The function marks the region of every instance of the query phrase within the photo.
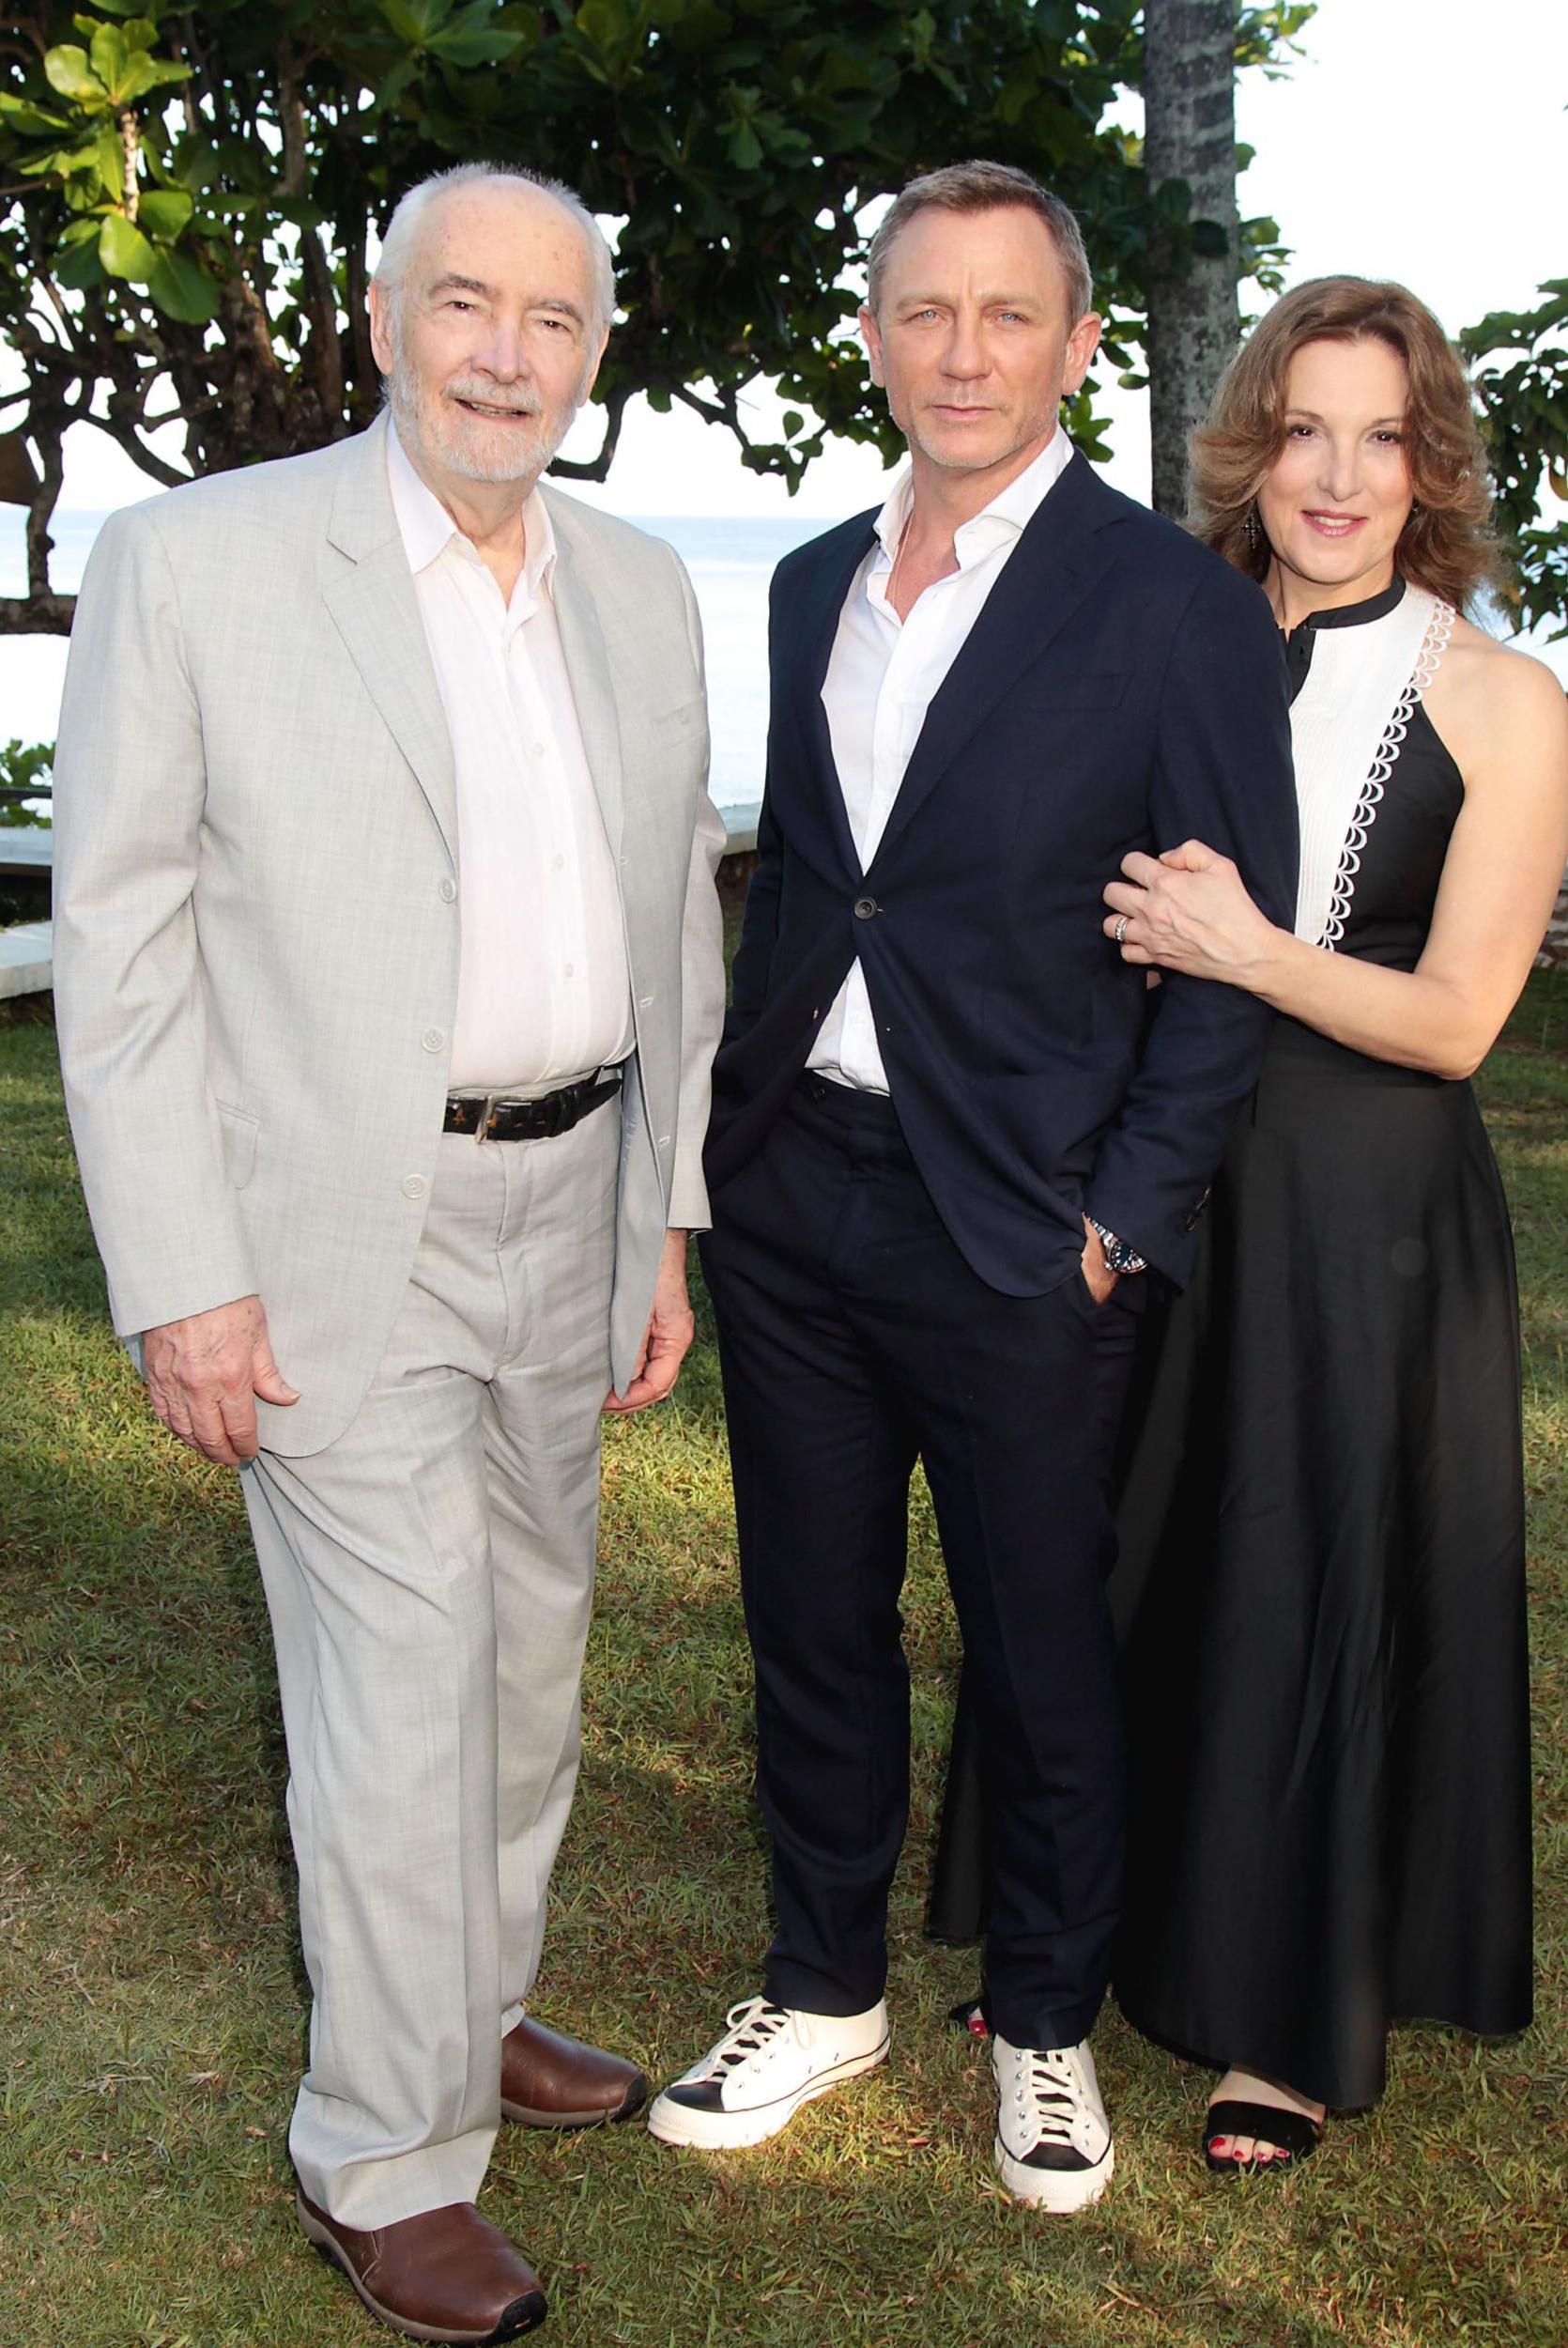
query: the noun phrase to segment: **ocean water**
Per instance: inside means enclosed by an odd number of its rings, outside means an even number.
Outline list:
[[[638,525],[676,547],[691,575],[703,622],[713,743],[712,795],[729,818],[745,822],[760,803],[764,767],[767,709],[766,641],[768,583],[781,556],[834,525],[821,517],[746,518],[673,517],[636,517]],[[0,638],[0,740],[53,741],[56,729],[67,647],[62,638]],[[59,590],[74,591],[104,515],[83,510],[56,516],[52,577]],[[20,594],[25,586],[23,516],[16,507],[0,506],[0,594]],[[1568,683],[1568,642],[1548,643],[1541,637],[1518,640]]]
[[[768,585],[774,566],[785,553],[833,525],[822,518],[740,518],[678,517],[637,517],[638,525],[672,545],[688,566],[704,629],[713,745],[711,793],[728,816],[744,821],[760,803],[764,767],[767,712],[766,642]],[[0,638],[0,740],[53,741],[56,729],[67,647],[62,638]],[[55,516],[52,579],[59,591],[73,592],[103,517],[102,513],[74,512]],[[21,594],[25,588],[24,518],[20,509],[0,506],[0,595]]]
[[[761,797],[768,713],[767,598],[772,571],[784,555],[834,525],[821,518],[638,517],[638,526],[668,541],[681,556],[690,575],[702,620],[712,743],[711,794],[728,818],[753,816]]]

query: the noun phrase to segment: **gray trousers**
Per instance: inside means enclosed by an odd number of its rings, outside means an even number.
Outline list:
[[[273,1628],[289,1764],[288,1814],[299,1872],[302,1947],[314,1993],[309,2063],[292,2119],[289,2149],[305,2193],[346,2225],[368,2229],[478,2195],[499,2124],[500,2041],[522,2013],[540,1958],[547,1882],[570,1806],[579,1753],[578,1684],[593,1585],[601,1405],[609,1384],[608,1321],[621,1119],[609,1104],[566,1135],[530,1143],[442,1136],[425,1232],[384,1356],[360,1412],[341,1439],[311,1457],[260,1456],[241,1475]]]

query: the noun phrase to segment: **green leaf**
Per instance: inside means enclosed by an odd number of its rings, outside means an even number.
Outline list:
[[[12,165],[24,178],[58,177],[68,182],[63,192],[69,203],[83,191],[72,183],[76,175],[96,170],[98,153],[96,144],[77,148],[62,148],[42,153]],[[96,187],[86,191],[86,200],[93,203],[99,199]]]
[[[192,218],[194,207],[192,196],[180,188],[148,192],[142,196],[138,209],[138,225],[147,234],[162,241],[171,241],[177,237]]]
[[[209,187],[222,174],[222,160],[207,139],[188,134],[177,140],[169,156],[166,175],[170,182],[181,185],[192,191],[199,191]]]
[[[426,35],[421,13],[406,4],[406,0],[378,0],[379,11],[390,27],[399,38],[414,46],[422,46]]]
[[[126,20],[123,26],[124,36],[128,48],[133,51],[149,51],[158,39],[158,28],[151,19],[135,14]]]
[[[424,46],[450,67],[466,70],[488,63],[505,63],[529,46],[534,36],[532,26],[519,28],[498,25],[495,0],[471,0],[452,15],[444,6],[440,12],[443,22],[425,35]]]
[[[68,131],[70,127],[65,118],[48,113],[27,100],[6,91],[0,94],[0,120],[22,131],[40,134]]]
[[[432,37],[446,24],[451,15],[453,0],[379,0],[381,13],[401,38],[417,47],[424,47]]]
[[[117,124],[111,118],[105,122],[93,149],[99,179],[104,194],[117,205],[123,198],[125,172],[125,152]]]
[[[313,229],[320,225],[327,216],[321,207],[306,196],[277,198],[270,208],[276,218],[300,229]]]
[[[130,60],[130,51],[125,33],[115,24],[100,24],[91,39],[90,67],[115,103],[123,105],[122,86],[127,77]]]
[[[116,104],[122,106],[132,103],[154,88],[181,83],[191,79],[192,69],[178,62],[154,59],[140,51],[131,56],[125,75],[115,87],[115,96]]]
[[[45,74],[50,84],[60,95],[92,110],[97,110],[110,103],[109,93],[89,66],[86,53],[80,47],[67,44],[47,51],[44,60]]]
[[[623,40],[630,30],[631,13],[624,0],[583,0],[575,14],[577,31],[602,52],[607,53]]]
[[[69,290],[84,291],[103,285],[104,273],[98,253],[98,221],[72,223],[72,229],[85,225],[91,232],[90,240],[74,242],[69,245],[63,240],[57,254],[53,273],[59,284]]]
[[[731,159],[737,168],[745,171],[755,170],[762,161],[762,147],[749,123],[743,121],[732,126],[725,135],[725,142]]]
[[[204,265],[187,253],[161,252],[157,254],[146,280],[149,292],[158,308],[176,320],[204,325],[219,315],[223,289]]]
[[[141,284],[146,283],[158,257],[152,245],[136,225],[122,213],[115,212],[103,219],[99,242],[99,256],[106,271],[112,276]]]

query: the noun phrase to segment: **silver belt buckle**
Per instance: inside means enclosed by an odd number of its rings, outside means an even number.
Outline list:
[[[476,1127],[476,1142],[482,1146],[489,1136],[488,1129],[497,1096],[488,1094],[484,1097]]]

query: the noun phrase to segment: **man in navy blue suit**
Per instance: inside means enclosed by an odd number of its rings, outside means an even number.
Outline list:
[[[1122,1861],[1123,1761],[1103,1582],[1113,1551],[1108,1463],[1136,1316],[1152,1273],[1181,1283],[1207,1185],[1261,1058],[1268,1013],[1242,990],[1171,977],[1153,995],[1101,934],[1101,890],[1127,855],[1200,839],[1234,858],[1271,919],[1293,918],[1297,849],[1284,662],[1261,592],[1191,539],[1104,487],[1060,429],[1059,403],[1084,381],[1099,336],[1083,243],[1070,211],[1017,170],[972,162],[906,187],[873,239],[863,333],[910,456],[885,504],[791,555],[773,582],[768,781],[707,1151],[714,1227],[702,1254],[719,1323],[746,1614],[757,1670],[758,1792],[771,1835],[776,1928],[759,1996],[733,2009],[718,2042],[654,2102],[649,2125],[663,2140],[716,2149],[763,2141],[802,2106],[885,2055],[886,1901],[908,1815],[908,1688],[899,1613],[911,1474],[923,1460],[980,1715],[992,1846],[988,1972],[998,2109],[995,2165],[1017,2198],[1064,2212],[1099,2198],[1114,2157],[1087,2038],[1104,1993]]]

